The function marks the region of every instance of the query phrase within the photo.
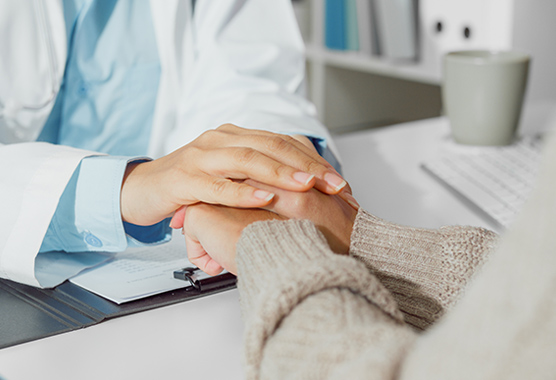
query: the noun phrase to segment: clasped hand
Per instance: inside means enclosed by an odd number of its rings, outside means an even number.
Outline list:
[[[189,260],[195,265],[207,273],[213,275],[220,273],[224,268],[232,273],[237,274],[235,261],[236,245],[245,227],[254,222],[267,220],[306,219],[313,221],[325,237],[332,251],[342,254],[348,254],[351,233],[357,212],[358,205],[349,193],[344,193],[340,195],[327,195],[314,189],[304,192],[293,192],[272,187],[252,181],[248,181],[251,185],[276,193],[272,202],[263,209],[240,209],[202,203],[187,207],[184,213],[179,215],[183,223],[183,227]]]
[[[235,274],[235,246],[244,228],[255,221],[274,219],[311,219],[323,232],[333,250],[340,253],[347,253],[350,235],[356,211],[349,203],[357,205],[349,191],[342,191],[347,185],[331,165],[318,154],[308,139],[302,136],[292,137],[262,131],[246,129],[228,124],[205,133],[191,143],[159,159],[134,165],[129,165],[124,178],[121,195],[121,212],[123,221],[139,225],[151,225],[173,215],[171,227],[184,229],[188,255],[191,262],[209,274],[217,274],[224,268]]]
[[[274,196],[272,192],[254,187],[238,180],[252,179],[282,189],[293,191],[305,191],[313,187],[327,194],[337,194],[346,184],[331,165],[319,156],[313,148],[301,142],[304,138],[306,143],[311,144],[305,137],[295,138],[263,131],[245,129],[229,124],[203,134],[195,140],[170,154],[156,160],[129,166],[123,181],[121,196],[121,214],[124,221],[138,225],[153,225],[173,215],[180,207],[202,202],[212,204],[219,204],[233,207],[254,208],[263,207],[269,204]]]

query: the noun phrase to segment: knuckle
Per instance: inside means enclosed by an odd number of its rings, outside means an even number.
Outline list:
[[[245,167],[251,165],[256,159],[258,155],[257,151],[251,148],[238,148],[240,149],[236,149],[234,154],[234,158],[239,167]]]
[[[213,202],[216,204],[221,204],[229,206],[236,206],[239,202],[244,196],[245,191],[249,186],[232,182],[228,180],[220,180],[212,183],[212,188]],[[208,209],[201,209],[200,212],[207,212],[213,209],[210,208]]]
[[[224,129],[220,129],[220,128],[208,130],[202,133],[196,141],[200,142],[207,146],[211,146],[211,147],[216,145],[228,136],[228,132]]]
[[[193,142],[189,144],[190,147],[202,145],[204,145],[208,142],[209,143],[214,140],[215,130],[207,130],[197,137]]]
[[[312,160],[309,160],[305,162],[304,169],[307,173],[318,174],[322,173],[324,168],[321,164],[316,161]]]
[[[269,150],[272,151],[281,151],[288,150],[291,146],[290,147],[290,142],[283,138],[279,136],[272,136],[264,138],[267,140],[266,144]]]
[[[203,132],[199,137],[201,139],[207,139],[214,135],[216,131],[217,130],[211,129]]]
[[[240,128],[235,125],[230,123],[226,123],[221,125],[215,130],[218,131],[226,132],[233,131],[238,129]]]
[[[223,197],[221,196],[226,193],[226,191],[228,183],[226,180],[216,180],[211,183],[211,188],[210,190],[214,197],[217,198]]]
[[[287,171],[287,169],[284,165],[278,164],[276,165],[271,166],[273,167],[268,167],[269,172],[268,175],[274,178],[279,178],[285,175]]]
[[[277,178],[290,178],[296,170],[293,168],[283,163],[277,162],[272,162],[271,164],[266,166],[266,173],[265,173],[268,177]]]
[[[246,193],[251,193],[251,187],[244,184],[234,184],[233,191],[234,199],[237,201],[244,198],[248,194]]]

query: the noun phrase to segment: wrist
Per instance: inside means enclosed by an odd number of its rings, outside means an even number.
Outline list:
[[[147,163],[148,161],[143,160],[139,161],[135,161],[128,163],[122,179],[120,202],[120,210],[122,221],[125,222],[138,225],[142,225],[142,224],[136,214],[136,211],[133,206],[137,204],[137,200],[136,189],[138,188],[137,183],[139,182],[140,172],[139,167]]]

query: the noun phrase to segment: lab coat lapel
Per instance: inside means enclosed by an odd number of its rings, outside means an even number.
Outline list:
[[[163,147],[165,139],[174,127],[175,123],[175,112],[179,95],[180,80],[182,71],[179,63],[182,58],[178,56],[182,50],[181,44],[188,19],[184,15],[184,11],[190,11],[191,7],[190,1],[182,0],[168,0],[164,1],[150,0],[151,10],[158,48],[161,70],[161,75],[150,140],[148,154],[152,157],[159,157],[164,155]]]
[[[10,104],[1,104],[0,107],[8,108],[8,114],[17,116],[18,123],[8,122],[0,118],[0,143],[12,143],[34,141],[39,134],[54,105],[54,97],[58,92],[62,81],[67,53],[67,42],[62,0],[37,2],[25,1],[0,1],[0,25],[2,25],[2,37],[0,41],[0,51],[2,55],[2,69],[0,73],[0,83],[4,84],[0,90],[0,99]],[[18,44],[14,45],[12,39],[6,37],[10,35],[18,35]],[[29,111],[28,107],[40,107],[37,111]],[[5,100],[14,98],[11,102]],[[46,102],[50,98],[51,102]]]

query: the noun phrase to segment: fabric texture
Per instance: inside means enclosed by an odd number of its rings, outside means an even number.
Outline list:
[[[356,219],[351,240],[350,254],[365,264],[371,273],[375,274],[384,286],[391,291],[405,317],[406,322],[420,330],[424,330],[438,319],[453,306],[471,277],[483,264],[487,255],[496,247],[497,235],[490,231],[480,228],[457,226],[444,227],[437,230],[420,229],[397,225],[380,219],[361,209]]]
[[[135,246],[167,242],[171,239],[171,230],[168,219],[153,226],[142,227],[122,222],[120,211],[120,189],[123,176],[127,165],[130,160],[126,157],[110,156],[95,156],[84,158],[64,190],[44,238],[39,252],[63,251],[68,252],[88,252],[92,251],[109,252],[121,252],[129,246]]]
[[[62,86],[51,114],[38,140],[121,156],[136,156],[146,154],[150,136],[160,74],[160,64],[150,8],[149,0],[68,0],[63,2],[68,38],[68,55]]]
[[[97,2],[90,0],[64,0],[64,11],[68,42],[68,57],[62,86],[53,109],[38,139],[47,142],[75,147],[119,156],[86,158],[76,170],[71,180],[67,185],[48,228],[39,252],[61,251],[72,252],[97,251],[118,252],[144,241],[151,243],[168,241],[171,235],[167,220],[164,228],[158,225],[146,229],[122,224],[120,213],[120,189],[125,167],[132,158],[120,156],[138,156],[146,153],[150,135],[160,73],[158,54],[148,0],[131,1],[127,0]]]
[[[382,348],[369,358],[377,366],[374,371],[382,376],[392,375],[398,366],[392,362],[382,364],[384,352],[393,357],[401,357],[406,348],[413,340],[415,335],[404,323],[393,297],[363,265],[348,257],[335,255],[328,247],[325,239],[310,221],[291,221],[283,222],[272,221],[256,223],[246,228],[238,245],[238,275],[242,309],[246,324],[246,367],[248,379],[268,378],[285,379],[296,373],[299,378],[328,379],[334,373],[342,374],[343,370],[338,367],[338,363],[343,362],[347,369],[349,363],[358,361],[364,342],[373,341]],[[317,334],[318,331],[326,331],[326,334]]]
[[[552,379],[556,370],[556,257],[556,235],[552,232],[556,221],[556,198],[553,190],[556,186],[556,135],[549,144],[537,188],[517,221],[502,238],[481,228],[465,227],[447,227],[431,230],[403,226],[381,220],[362,210],[357,215],[351,239],[350,256],[335,255],[328,247],[325,239],[311,222],[300,220],[256,222],[245,229],[237,245],[238,286],[245,325],[245,366],[247,379]]]

